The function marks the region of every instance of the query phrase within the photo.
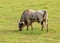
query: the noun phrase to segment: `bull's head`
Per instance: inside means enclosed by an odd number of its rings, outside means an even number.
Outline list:
[[[24,22],[20,22],[19,25],[19,31],[22,31],[22,29],[24,26]]]

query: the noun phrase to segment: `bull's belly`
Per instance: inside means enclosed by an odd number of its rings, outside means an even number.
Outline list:
[[[39,22],[37,23],[41,22],[36,19],[32,19],[31,22]]]

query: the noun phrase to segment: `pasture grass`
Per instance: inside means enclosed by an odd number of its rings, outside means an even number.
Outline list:
[[[60,43],[60,0],[0,0],[0,43]],[[41,32],[41,25],[37,23],[33,23],[33,26],[34,30],[32,31],[30,26],[28,31],[26,31],[26,27],[22,30],[24,31],[19,32],[21,31],[18,31],[18,22],[22,14],[22,12],[26,9],[30,9],[39,10],[43,9],[47,10],[49,18],[49,31],[47,34],[46,29],[45,27],[43,32]]]

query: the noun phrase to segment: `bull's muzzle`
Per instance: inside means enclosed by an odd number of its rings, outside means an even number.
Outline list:
[[[23,31],[22,30],[24,23],[25,22],[20,22],[19,25],[19,31]]]

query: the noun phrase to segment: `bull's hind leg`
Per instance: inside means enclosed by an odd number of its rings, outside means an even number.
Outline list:
[[[41,27],[41,31],[43,31],[44,25],[42,20],[41,24],[42,28]]]
[[[47,29],[47,33],[48,31],[48,19],[47,20],[46,18],[45,23]]]
[[[48,31],[48,24],[46,24],[47,28],[47,33]]]
[[[46,18],[45,23],[47,30],[48,33],[48,18]]]
[[[48,20],[46,20],[46,25],[47,31],[48,33]]]

